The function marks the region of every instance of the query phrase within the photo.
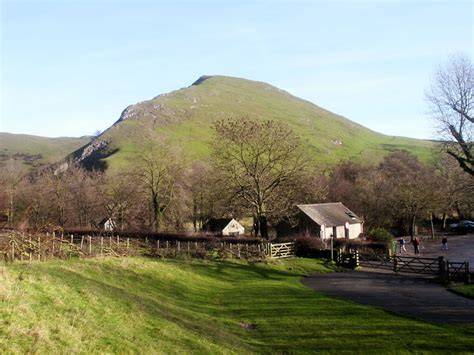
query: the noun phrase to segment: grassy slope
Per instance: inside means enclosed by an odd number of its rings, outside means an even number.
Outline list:
[[[455,293],[462,295],[466,297],[474,299],[474,284],[469,284],[471,285],[465,285],[457,286],[452,289]]]
[[[308,146],[317,162],[333,163],[343,159],[353,159],[365,162],[375,162],[394,149],[407,149],[426,161],[430,156],[431,142],[407,138],[387,136],[372,131],[362,126],[267,84],[242,79],[220,76],[214,76],[201,83],[137,104],[141,111],[137,119],[127,119],[115,125],[105,133],[103,137],[110,140],[113,147],[121,150],[107,159],[110,166],[123,166],[138,148],[137,144],[142,138],[145,127],[153,127],[153,114],[159,117],[160,123],[154,125],[156,131],[164,134],[180,145],[191,159],[205,158],[209,151],[209,142],[212,136],[212,125],[215,120],[224,118],[245,116],[282,121],[288,124],[307,141]],[[159,112],[154,108],[159,105],[164,109]],[[339,140],[343,144],[334,144]]]
[[[90,137],[73,138],[69,137],[51,138],[20,134],[0,133],[0,154],[4,154],[8,155],[15,154],[21,154],[33,156],[38,154],[42,156],[41,163],[52,163],[62,159],[73,151],[81,147],[90,142]]]
[[[75,352],[127,352],[150,353],[188,352],[211,353],[327,352],[336,353],[347,351],[363,353],[410,352],[470,352],[474,347],[474,327],[440,326],[393,315],[377,309],[323,296],[301,285],[299,279],[303,275],[317,271],[329,271],[328,267],[319,261],[302,259],[253,264],[241,261],[155,260],[139,258],[110,259],[74,260],[8,264],[0,269],[0,348],[8,352],[38,352],[42,353]],[[256,330],[246,330],[239,323],[256,323]]]

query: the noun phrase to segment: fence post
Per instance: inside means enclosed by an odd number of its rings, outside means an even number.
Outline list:
[[[450,272],[450,264],[449,260],[446,260],[446,278],[447,282],[450,282],[451,281]]]
[[[102,258],[103,255],[103,236],[101,236],[100,239],[100,254]]]
[[[12,240],[12,262],[14,261],[15,257],[15,242],[16,241]]]
[[[398,273],[398,260],[396,255],[395,253],[393,258],[394,262],[394,272],[397,273]]]
[[[330,257],[333,262],[334,260],[334,256],[333,243],[333,239],[334,238],[330,237]]]
[[[464,264],[465,266],[465,282],[466,284],[470,284],[471,280],[470,279],[470,273],[469,262],[467,261],[466,260]]]
[[[240,249],[240,243],[237,244],[237,251],[239,260],[241,258]]]
[[[74,237],[72,233],[71,235],[69,249],[69,258],[72,258],[73,240]]]
[[[63,234],[61,234],[59,249],[59,256],[61,256],[62,245],[63,241]]]
[[[92,246],[91,241],[92,243],[91,236],[88,236],[89,244],[89,257],[92,253]]]
[[[439,276],[440,280],[443,284],[446,283],[446,265],[444,259],[443,261],[444,257],[442,256],[441,256],[439,257],[438,258]]]

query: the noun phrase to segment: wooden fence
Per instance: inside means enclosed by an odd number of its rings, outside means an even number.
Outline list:
[[[268,243],[267,246],[267,253],[265,254],[271,258],[283,258],[294,257],[295,255],[295,243],[293,242],[287,242],[285,243]]]
[[[342,266],[354,268],[359,267],[363,267],[388,270],[392,270],[397,273],[411,273],[428,275],[432,275],[439,278],[440,282],[447,283],[453,281],[471,283],[472,276],[470,269],[469,262],[453,262],[446,260],[441,256],[437,258],[407,257],[409,256],[389,256],[385,254],[364,254],[357,251],[351,251],[348,253],[338,253],[337,262]]]
[[[244,258],[248,259],[265,257],[267,245],[260,243],[232,242],[221,241],[217,239],[210,241],[197,241],[163,240],[143,238],[124,238],[119,235],[114,236],[62,235],[29,235],[17,233],[0,234],[0,258],[6,261],[25,260],[43,260],[55,258],[65,259],[75,257],[126,256],[135,256],[140,255],[162,257],[175,257],[181,255],[186,255],[194,257]]]

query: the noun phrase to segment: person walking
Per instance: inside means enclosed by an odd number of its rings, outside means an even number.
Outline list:
[[[407,253],[407,251],[405,247],[406,242],[405,241],[403,237],[402,236],[399,240],[399,243],[400,253],[404,253],[403,252]]]
[[[415,238],[413,241],[414,251],[415,255],[417,255],[421,252],[419,251],[420,249],[420,242],[418,238]]]
[[[446,236],[445,235],[442,239],[442,246],[441,250],[446,250],[447,252],[448,248],[448,241]]]

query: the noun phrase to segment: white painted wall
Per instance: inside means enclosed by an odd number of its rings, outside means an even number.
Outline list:
[[[362,224],[352,224],[350,225],[349,226],[349,239],[353,239],[358,237],[362,231]],[[330,238],[333,234],[333,228],[331,227],[323,227],[325,228],[321,228],[321,233],[320,238],[325,239]],[[345,238],[345,226],[338,226],[336,231],[337,235],[337,238]]]
[[[362,224],[357,223],[359,224],[351,224],[349,227],[349,238],[352,239],[356,238],[363,232]]]
[[[222,233],[224,236],[235,235],[243,235],[245,232],[245,230],[243,226],[238,222],[234,219],[232,219],[227,226],[223,229]]]
[[[113,231],[115,228],[115,223],[112,219],[108,219],[104,224],[104,230],[107,231]]]

